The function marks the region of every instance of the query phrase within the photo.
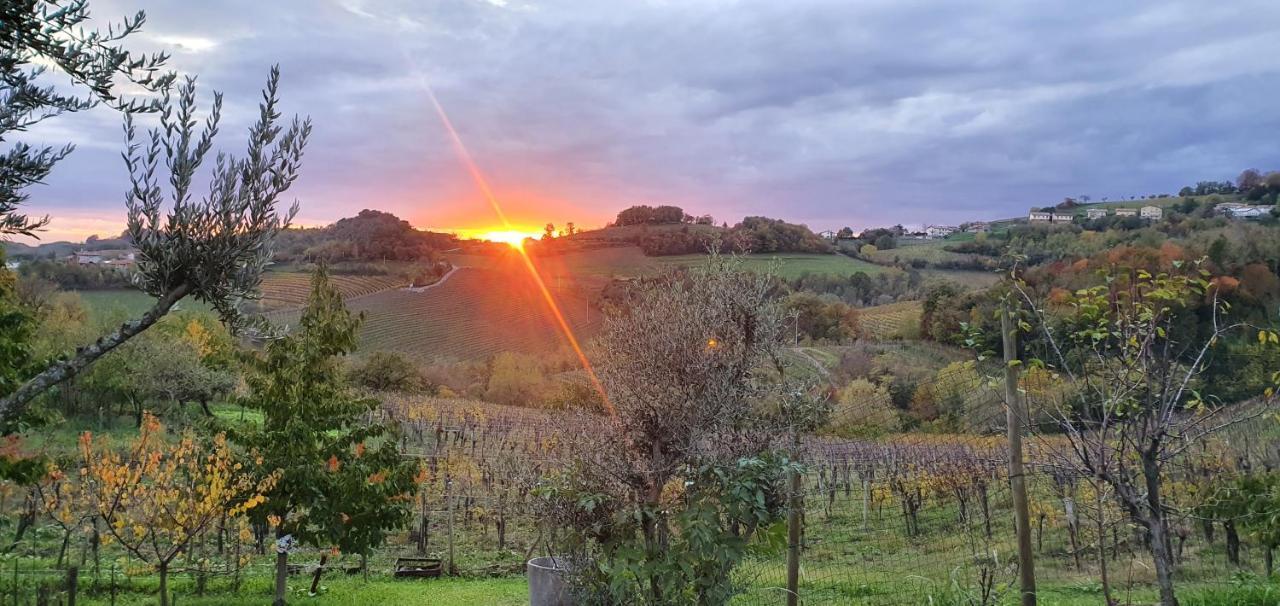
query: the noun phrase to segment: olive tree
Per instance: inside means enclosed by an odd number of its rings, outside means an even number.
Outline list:
[[[787,437],[767,417],[790,407],[775,368],[781,344],[783,318],[769,276],[744,272],[735,260],[711,256],[707,266],[688,272],[673,271],[634,287],[618,313],[609,318],[599,344],[600,379],[606,394],[606,417],[585,420],[588,428],[573,433],[566,471],[548,478],[539,489],[547,523],[561,549],[584,563],[575,579],[581,603],[614,603],[621,598],[636,604],[724,604],[734,592],[730,572],[745,554],[749,541],[765,528],[776,528],[786,504],[786,474],[795,466],[782,452]]]
[[[282,213],[277,200],[297,178],[304,147],[311,130],[310,121],[295,118],[287,128],[281,126],[277,92],[280,70],[272,67],[255,124],[249,129],[248,144],[243,158],[217,153],[206,194],[194,199],[192,189],[196,173],[212,149],[220,117],[222,96],[217,93],[203,127],[197,130],[195,80],[190,78],[177,88],[176,99],[166,88],[160,99],[160,126],[140,139],[131,113],[126,113],[124,129],[128,145],[124,157],[132,186],[126,194],[128,234],[137,250],[137,285],[157,300],[145,313],[44,369],[0,401],[0,420],[14,417],[38,394],[77,375],[95,360],[153,325],[187,295],[210,304],[233,331],[247,325],[238,305],[244,300],[256,297],[262,271],[270,259],[277,234],[288,225],[297,209],[297,203]]]
[[[102,104],[127,112],[158,111],[156,100],[122,97],[116,86],[124,81],[148,91],[163,91],[174,81],[174,74],[163,70],[167,54],[135,55],[122,48],[122,41],[141,30],[146,18],[142,11],[103,30],[84,27],[90,16],[87,0],[0,0],[0,99],[0,142],[43,121],[67,113],[83,111]],[[0,237],[16,234],[32,236],[48,223],[48,217],[34,218],[18,212],[20,207],[28,198],[25,188],[43,181],[57,163],[74,151],[74,145],[36,148],[19,141],[0,156]],[[42,76],[51,69],[67,76],[74,85],[68,92],[43,81]],[[80,88],[87,89],[87,94],[79,94]]]

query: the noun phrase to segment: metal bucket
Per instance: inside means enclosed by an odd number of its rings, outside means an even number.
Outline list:
[[[563,559],[552,556],[533,558],[527,562],[527,572],[530,601],[530,606],[572,606],[566,581],[564,576],[567,569],[567,562]]]

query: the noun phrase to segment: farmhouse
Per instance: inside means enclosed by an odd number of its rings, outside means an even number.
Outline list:
[[[1070,223],[1074,221],[1074,215],[1067,213],[1053,213],[1052,217],[1052,221],[1056,223]]]
[[[1158,220],[1162,218],[1163,211],[1161,207],[1147,205],[1141,208],[1140,215],[1143,219],[1154,220]]]
[[[1091,220],[1095,219],[1104,218],[1108,215],[1107,209],[1103,208],[1091,208],[1086,210],[1086,217]]]
[[[971,222],[965,227],[964,231],[972,233],[986,233],[990,231],[990,224],[986,222]]]
[[[1030,222],[1051,222],[1053,219],[1053,213],[1049,212],[1033,211],[1030,212],[1028,217]]]
[[[84,252],[82,251],[74,254],[71,258],[72,263],[82,265],[95,265],[100,264],[104,261],[102,255],[95,253]]]
[[[927,226],[925,229],[926,236],[930,239],[937,239],[944,238],[960,230],[956,227],[952,226]]]
[[[1269,215],[1273,207],[1264,205],[1250,205],[1239,203],[1221,203],[1214,208],[1221,214],[1228,217],[1238,219],[1257,219]]]
[[[1115,216],[1120,217],[1136,217],[1138,214],[1138,210],[1133,208],[1116,208],[1115,211]]]

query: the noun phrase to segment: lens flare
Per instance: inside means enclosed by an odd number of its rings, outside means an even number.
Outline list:
[[[491,207],[503,227],[491,234],[520,234],[518,241],[503,240],[513,245],[535,283],[564,337],[582,365],[593,387],[599,394],[606,410],[612,416],[616,416],[616,411],[584,351],[551,292],[546,285],[533,261],[522,246],[525,234],[515,229],[503,211],[497,198],[484,175],[466,147],[438,99],[419,71],[419,81],[449,137],[455,152],[469,173],[473,181]]]

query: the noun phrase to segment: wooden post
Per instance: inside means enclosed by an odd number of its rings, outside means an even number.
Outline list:
[[[1009,475],[1015,513],[1015,525],[1018,547],[1020,602],[1021,606],[1036,606],[1035,577],[1028,503],[1023,465],[1022,434],[1024,422],[1018,388],[1018,374],[1016,333],[1007,302],[1001,309],[1001,323],[1003,339],[1003,357],[1005,365],[1005,399],[1007,418],[1009,457]]]
[[[798,606],[799,600],[798,586],[801,544],[801,477],[798,471],[793,468],[789,473],[788,545],[787,568],[787,606]],[[792,464],[794,465],[799,449],[800,438],[798,432],[794,432],[794,438]]]
[[[448,573],[451,577],[456,574],[454,554],[454,505],[452,491],[452,480],[447,478],[446,483],[447,517],[448,543]]]
[[[68,569],[67,574],[66,588],[67,592],[67,606],[75,606],[78,589],[78,567],[73,566]]]

